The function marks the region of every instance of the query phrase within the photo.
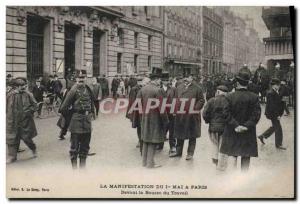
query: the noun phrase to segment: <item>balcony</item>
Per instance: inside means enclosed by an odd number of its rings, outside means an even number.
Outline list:
[[[272,28],[277,27],[290,27],[290,16],[289,7],[263,7],[262,10],[262,17],[266,25],[269,30]]]

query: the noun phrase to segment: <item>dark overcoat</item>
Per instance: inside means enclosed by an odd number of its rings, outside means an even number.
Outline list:
[[[229,104],[229,102],[225,95],[220,95],[210,99],[204,107],[202,114],[205,121],[205,122],[209,124],[209,131],[212,132],[217,132],[222,133],[224,130],[225,125],[227,120],[225,112],[226,108]]]
[[[154,84],[150,83],[145,86],[141,88],[137,95],[137,99],[140,99],[142,104],[142,108],[144,111],[142,111],[141,118],[141,138],[143,142],[152,143],[160,143],[164,142],[166,129],[167,129],[168,122],[168,118],[166,113],[160,113],[160,108],[151,109],[148,113],[145,110],[146,105],[149,101],[151,99],[155,99],[160,100],[162,96],[160,91],[158,87]]]
[[[7,142],[14,141],[18,132],[22,138],[32,138],[37,135],[37,131],[33,117],[34,117],[34,113],[37,109],[37,103],[32,94],[28,91],[23,91],[13,90],[7,94],[6,103],[6,124]]]
[[[138,111],[136,110],[129,112],[129,111],[134,103],[136,99],[137,95],[141,88],[141,86],[140,85],[136,85],[130,90],[129,95],[129,101],[126,113],[126,118],[127,118],[131,121],[132,125],[132,128],[135,128],[140,127],[140,115]]]
[[[257,95],[251,92],[246,89],[236,89],[236,91],[227,95],[228,101],[229,99],[229,104],[226,108],[225,114],[228,119],[225,127],[223,135],[223,139],[220,150],[221,152],[230,156],[239,156],[256,157],[258,156],[257,145],[256,130],[256,126],[261,116],[261,108],[259,103],[259,99]],[[240,125],[244,126],[248,128],[248,130],[242,133],[235,132],[235,128]]]
[[[75,84],[67,94],[65,99],[61,105],[61,106],[59,110],[63,115],[72,114],[71,120],[69,126],[69,131],[72,133],[80,134],[91,133],[92,129],[92,127],[91,123],[93,115],[95,111],[94,106],[94,97],[92,92],[88,86],[83,84]],[[70,106],[72,106],[72,112],[71,114]],[[83,108],[83,103],[85,104]]]
[[[174,137],[178,139],[184,139],[199,138],[201,135],[201,115],[200,113],[196,114],[189,113],[190,106],[192,106],[191,99],[194,99],[195,101],[194,107],[192,107],[192,110],[201,110],[205,102],[201,89],[197,84],[193,83],[191,83],[187,89],[185,85],[186,84],[181,84],[181,85],[177,87],[176,97],[177,99],[176,110],[179,110],[182,104],[179,99],[182,98],[188,99],[189,100],[185,103],[185,107],[186,113],[176,113],[174,125]]]
[[[268,119],[275,119],[282,116],[284,112],[284,104],[282,101],[282,99],[279,93],[272,89],[270,89],[267,93],[267,101],[266,105],[265,114]]]

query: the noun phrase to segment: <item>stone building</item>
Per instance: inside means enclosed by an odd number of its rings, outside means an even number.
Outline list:
[[[90,6],[80,7],[62,7],[8,6],[6,13],[6,67],[7,73],[11,73],[14,77],[19,76],[27,77],[31,82],[40,76],[46,76],[52,74],[56,74],[61,78],[65,78],[68,74],[76,69],[86,69],[89,77],[104,74],[108,76],[113,76],[116,74],[130,74],[134,72],[139,73],[145,72],[156,66],[161,66],[162,62],[162,33],[163,29],[162,12],[161,7],[94,7]]]
[[[203,34],[202,32],[203,39],[203,74],[212,74],[219,73],[223,72],[222,68],[223,52],[223,20],[220,15],[217,14],[214,10],[214,9],[203,6]]]
[[[202,40],[202,7],[192,6],[165,6],[164,9],[164,48],[163,52],[164,58],[164,69],[169,71],[172,76],[177,75],[185,75],[191,73],[197,75],[200,73],[202,52],[201,50]]]
[[[292,66],[294,58],[293,55],[292,32],[291,27],[291,20],[290,11],[289,7],[262,7],[262,17],[266,25],[270,32],[270,37],[264,38],[263,40],[265,44],[265,61],[267,65],[268,70],[272,73],[274,70],[277,63],[280,69],[283,73],[287,73]]]

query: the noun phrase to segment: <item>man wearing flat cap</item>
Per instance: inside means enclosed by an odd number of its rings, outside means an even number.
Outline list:
[[[72,115],[71,120],[69,126],[69,130],[71,133],[71,139],[70,156],[71,162],[73,169],[77,169],[77,159],[79,155],[79,164],[80,168],[84,168],[86,164],[86,160],[90,147],[89,145],[90,143],[92,128],[91,120],[93,116],[95,119],[94,98],[93,93],[91,89],[87,86],[86,81],[86,70],[77,70],[76,77],[78,82],[75,84],[67,94],[59,110],[64,116],[70,114],[70,106],[72,106]]]
[[[221,85],[217,87],[216,96],[210,99],[204,107],[203,112],[203,118],[205,122],[209,124],[209,133],[210,139],[212,143],[212,162],[216,165],[218,169],[223,168],[222,165],[225,162],[222,160],[226,159],[226,155],[220,153],[219,151],[222,141],[222,136],[226,122],[227,118],[226,119],[227,115],[223,113],[225,112],[225,108],[228,107],[229,103],[228,98],[227,100],[226,96],[229,90],[228,89],[225,85]]]
[[[261,116],[261,109],[258,96],[246,89],[248,85],[250,78],[250,70],[243,68],[237,73],[236,79],[237,83],[235,92],[229,93],[227,96],[229,103],[224,112],[226,120],[226,124],[224,130],[222,138],[222,142],[220,152],[229,156],[228,161],[233,162],[231,167],[236,168],[237,166],[237,157],[241,157],[241,170],[246,172],[249,168],[250,164],[250,158],[259,156],[258,155],[256,133],[256,126]]]
[[[37,131],[33,117],[34,113],[37,109],[37,103],[33,96],[27,89],[27,82],[26,78],[19,77],[14,80],[14,86],[17,87],[7,94],[6,101],[6,141],[8,148],[8,154],[7,163],[14,163],[17,159],[17,154],[21,139],[26,144],[33,153],[33,157],[37,157],[36,146],[32,139],[37,135]]]
[[[267,119],[271,120],[272,124],[273,125],[269,128],[262,134],[258,137],[263,145],[264,143],[265,145],[264,139],[266,139],[272,135],[275,131],[275,147],[280,150],[286,150],[286,148],[282,146],[282,142],[283,138],[282,128],[280,123],[280,119],[283,114],[284,110],[284,105],[280,95],[279,94],[280,80],[274,77],[271,81],[271,86],[272,86],[271,90],[267,93],[267,101],[266,105],[265,114]]]

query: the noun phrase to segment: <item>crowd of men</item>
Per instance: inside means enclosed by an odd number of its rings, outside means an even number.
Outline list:
[[[62,89],[63,85],[56,75],[49,76],[49,80],[37,79],[30,92],[26,78],[19,77],[12,80],[11,74],[7,76],[6,108],[7,120],[7,138],[8,154],[7,163],[16,162],[21,139],[32,151],[33,157],[37,156],[37,148],[32,139],[37,135],[33,114],[37,111],[39,117],[42,108],[40,105],[45,95],[52,96],[52,101],[58,98],[62,101],[59,110],[61,114],[57,124],[60,129],[59,139],[64,140],[68,130],[71,132],[71,138],[70,157],[72,166],[75,170],[78,166],[84,168],[86,164],[86,159],[89,154],[90,144],[92,133],[92,120],[98,116],[100,101],[110,96],[115,99],[128,96],[129,104],[126,116],[131,121],[132,127],[137,129],[138,145],[142,159],[142,165],[148,168],[156,168],[161,166],[154,161],[155,152],[164,148],[164,144],[168,137],[169,145],[169,158],[182,157],[185,139],[188,143],[186,161],[192,160],[195,152],[197,138],[201,137],[201,113],[188,111],[181,113],[181,107],[185,110],[201,110],[204,121],[209,124],[209,136],[213,146],[212,159],[218,170],[224,171],[230,165],[236,167],[237,163],[237,157],[241,157],[241,170],[248,170],[250,165],[250,157],[258,157],[256,128],[261,116],[261,103],[266,102],[265,116],[272,122],[272,126],[257,138],[264,145],[265,140],[275,132],[275,147],[280,150],[287,149],[282,145],[283,135],[280,120],[285,110],[289,114],[287,103],[293,104],[291,97],[293,91],[288,81],[279,79],[275,76],[265,77],[264,68],[259,67],[253,75],[245,65],[235,76],[218,75],[198,77],[192,74],[184,76],[170,77],[168,73],[153,73],[143,76],[132,75],[124,77],[117,75],[111,80],[111,95],[109,91],[109,82],[105,75],[92,79],[91,83],[86,82],[87,75],[85,70],[80,70],[66,76],[66,89]],[[176,104],[174,108],[168,106],[164,112],[159,112],[156,106],[151,112],[129,111],[137,99],[141,100],[143,108],[147,105],[147,101],[154,99],[165,99],[170,104],[175,98]]]

